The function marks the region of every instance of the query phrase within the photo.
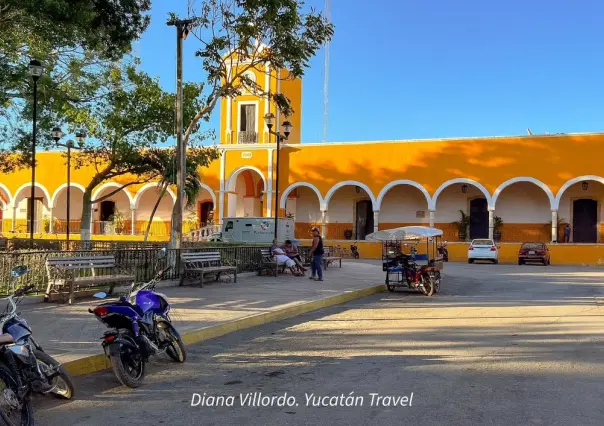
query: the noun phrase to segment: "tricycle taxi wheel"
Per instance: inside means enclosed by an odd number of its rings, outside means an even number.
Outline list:
[[[395,290],[395,286],[391,285],[387,285],[387,287],[390,292],[394,292]]]

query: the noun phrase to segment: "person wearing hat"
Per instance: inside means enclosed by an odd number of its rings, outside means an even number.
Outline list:
[[[309,252],[309,255],[312,256],[311,271],[311,276],[308,278],[318,281],[323,281],[322,266],[324,250],[323,247],[323,241],[318,227],[312,227],[311,232],[313,237],[313,241],[312,246]]]

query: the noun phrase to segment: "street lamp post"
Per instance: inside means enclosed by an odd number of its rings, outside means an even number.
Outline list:
[[[30,225],[30,239],[33,248],[34,234],[35,202],[35,178],[36,156],[36,146],[37,124],[37,82],[43,72],[42,64],[34,59],[29,62],[29,72],[32,78],[34,84],[33,99],[33,119],[32,152],[31,166],[32,172],[30,207],[30,213],[29,217]]]
[[[292,124],[288,121],[283,122],[282,126],[284,130],[283,135],[277,132],[272,131],[275,117],[272,113],[267,113],[264,117],[269,133],[276,136],[277,146],[275,189],[275,205],[274,222],[275,220],[274,238],[278,239],[278,225],[279,203],[279,170],[280,148],[281,143],[288,139],[292,129]]]
[[[70,165],[71,159],[71,151],[74,147],[74,142],[70,139],[64,144],[59,143],[59,141],[64,135],[59,127],[53,127],[51,134],[56,143],[55,145],[67,148],[67,185],[66,218],[66,240],[67,248],[69,251],[70,231],[70,204],[71,182],[71,169]],[[79,131],[76,135],[80,149],[83,145],[87,134]]]

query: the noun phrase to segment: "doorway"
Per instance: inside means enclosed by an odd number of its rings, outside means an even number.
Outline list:
[[[475,198],[470,201],[470,238],[471,240],[475,239],[488,238],[489,232],[489,218],[487,200],[484,198]]]
[[[212,210],[213,212],[214,207],[212,202],[200,202],[198,208],[199,226],[202,227],[207,226],[208,220],[210,217]]]
[[[111,220],[115,213],[115,202],[113,201],[102,201],[100,205],[100,221],[102,222],[106,222]]]
[[[597,243],[597,234],[598,208],[596,200],[588,199],[579,199],[573,201],[573,242],[578,243]]]
[[[356,240],[365,240],[366,235],[372,233],[374,228],[374,221],[372,204],[371,200],[364,200],[356,202]]]

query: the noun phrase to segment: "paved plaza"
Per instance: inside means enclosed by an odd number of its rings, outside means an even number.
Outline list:
[[[175,365],[163,357],[153,360],[145,385],[135,390],[120,387],[110,371],[77,378],[77,399],[63,404],[45,398],[35,400],[39,425],[103,425],[108,423],[134,425],[161,424],[339,425],[400,424],[435,425],[604,425],[603,394],[604,269],[590,268],[448,264],[441,294],[430,298],[412,292],[382,293],[189,346],[189,358],[185,365]],[[250,407],[250,398],[242,408],[240,398],[248,394],[259,396],[294,396],[294,406]],[[365,277],[351,277],[350,287],[354,281],[380,281],[381,271],[375,262],[343,264],[343,270],[367,271]],[[245,293],[229,286],[197,290],[200,298],[216,291],[224,292],[226,299],[243,306]],[[255,284],[269,291],[291,294],[295,291],[292,277],[288,283]],[[209,396],[234,398],[234,406],[210,407]],[[354,392],[354,406],[330,406],[337,400]],[[191,408],[193,394],[206,395],[206,402]],[[407,397],[405,407],[392,405],[395,398]],[[190,289],[173,289],[172,298]],[[380,400],[370,394],[395,397]],[[237,288],[249,286],[243,278]]]

